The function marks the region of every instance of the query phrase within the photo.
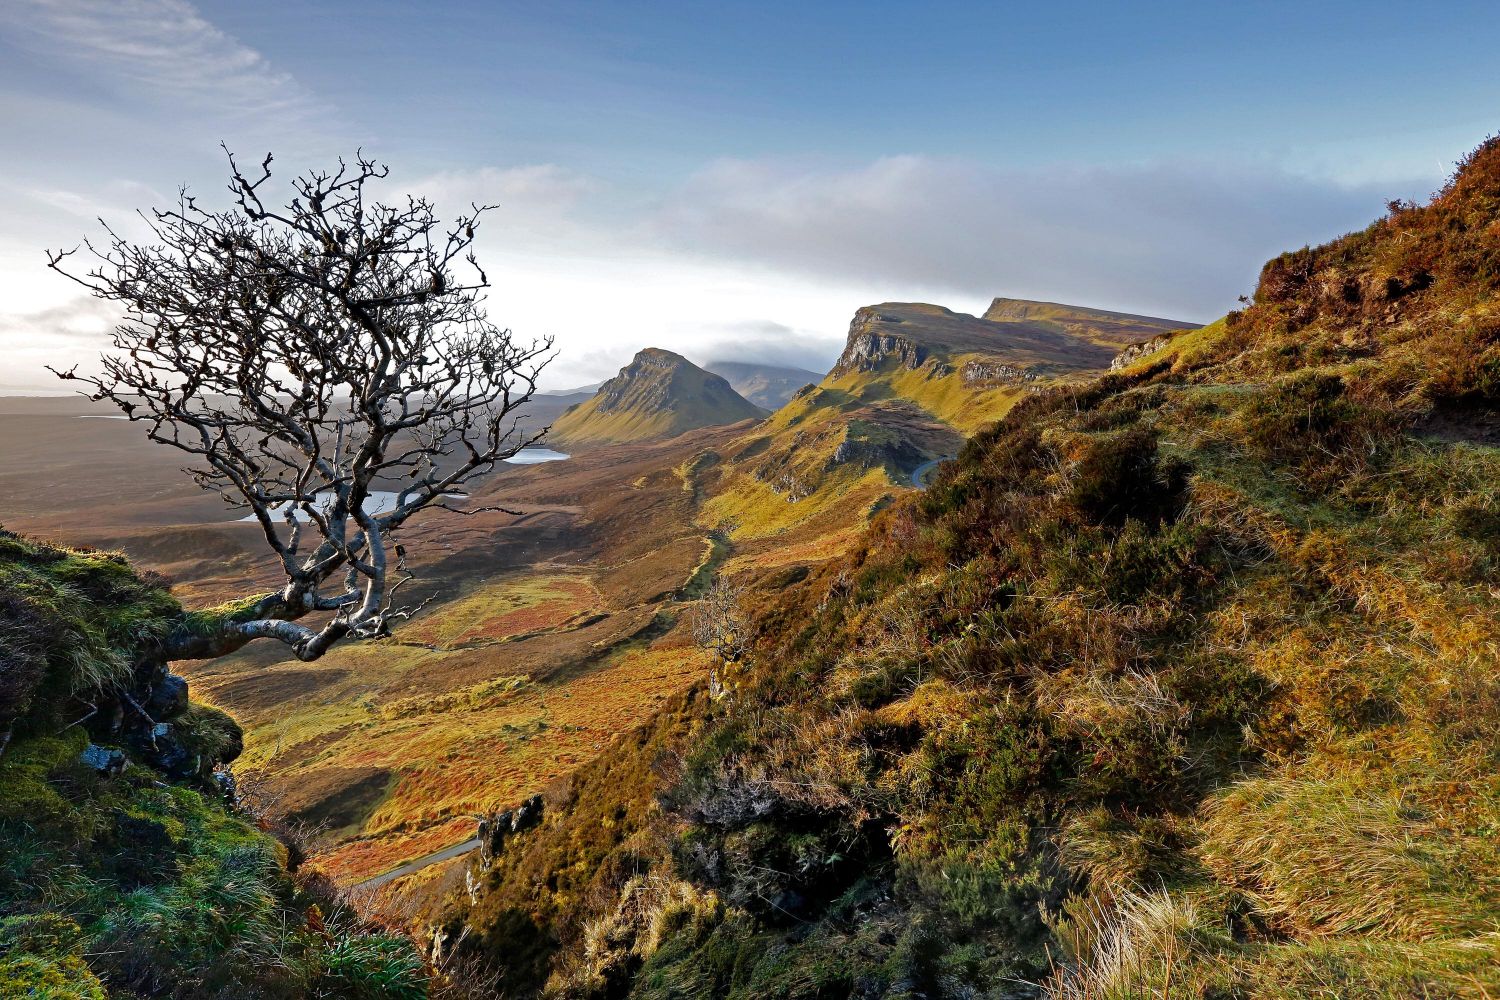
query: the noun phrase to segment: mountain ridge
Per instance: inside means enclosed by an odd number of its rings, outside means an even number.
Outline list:
[[[820,382],[799,391],[764,422],[748,430],[742,442],[718,468],[718,487],[708,504],[708,519],[736,525],[740,537],[811,531],[810,524],[823,523],[835,534],[846,529],[850,510],[870,512],[911,482],[910,475],[921,465],[956,453],[965,435],[1003,415],[1012,405],[1043,389],[1107,370],[1116,357],[1144,334],[1175,335],[1189,324],[1048,303],[996,300],[1023,304],[1051,317],[1065,315],[1069,320],[988,320],[935,304],[888,302],[862,307],[853,314],[841,358]]]

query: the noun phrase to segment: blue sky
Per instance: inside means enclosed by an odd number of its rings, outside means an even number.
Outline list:
[[[393,165],[392,194],[415,189],[456,207],[472,199],[501,204],[483,249],[496,283],[491,315],[524,333],[558,336],[558,383],[606,376],[640,346],[670,346],[694,357],[759,356],[817,366],[831,361],[853,309],[872,301],[919,298],[974,312],[994,295],[1049,298],[1206,321],[1231,307],[1269,254],[1361,226],[1390,198],[1427,195],[1465,151],[1500,126],[1500,9],[1483,4],[1289,3],[888,3],[284,2],[280,0],[0,0],[0,218],[0,346],[12,360],[0,383],[38,383],[41,362],[91,354],[110,318],[40,267],[40,247],[75,242],[98,213],[116,221],[188,184],[201,194],[221,187],[220,138],[249,157],[273,148],[285,169],[319,165],[360,145]]]

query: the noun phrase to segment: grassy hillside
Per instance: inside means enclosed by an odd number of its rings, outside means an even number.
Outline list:
[[[705,675],[706,658],[680,633],[678,600],[714,549],[706,531],[694,525],[698,505],[676,468],[693,451],[717,440],[710,428],[666,443],[625,445],[503,474],[485,484],[477,502],[517,512],[434,519],[415,528],[408,544],[417,574],[410,601],[430,604],[384,639],[340,644],[313,664],[298,660],[277,644],[254,644],[229,657],[186,667],[199,696],[234,714],[245,730],[245,751],[235,770],[300,823],[309,825],[309,861],[345,887],[473,837],[477,815],[514,806],[547,782],[586,763],[656,704]]]
[[[643,349],[616,377],[605,382],[594,396],[570,408],[553,426],[551,438],[566,444],[602,444],[639,441],[674,436],[699,428],[761,417],[765,412],[739,395],[723,377],[707,372],[675,353],[655,348]]]
[[[1145,338],[1172,333],[1186,324],[1046,303],[996,299],[995,318],[979,318],[923,303],[886,303],[859,309],[851,323],[846,349],[836,365],[818,385],[801,390],[767,421],[748,431],[738,446],[720,456],[705,515],[711,525],[731,524],[739,540],[775,539],[778,545],[841,535],[910,482],[910,473],[926,462],[956,453],[965,435],[995,420],[1029,394],[1107,369],[1119,351]]]
[[[1268,262],[1250,308],[1183,336],[1123,372],[1029,396],[970,442],[927,492],[898,499],[843,561],[765,581],[754,599],[754,655],[728,699],[686,702],[576,779],[539,829],[518,837],[446,916],[448,928],[507,969],[515,995],[671,997],[1490,997],[1500,990],[1500,214],[1500,140],[1481,146],[1429,206],[1398,205],[1367,230]],[[536,882],[568,874],[566,894],[538,907]]]
[[[222,713],[192,704],[150,658],[151,642],[181,611],[160,580],[138,575],[116,554],[56,548],[0,531],[0,875],[0,995],[7,997],[414,997],[427,995],[428,976],[416,950],[400,936],[370,932],[336,907],[323,885],[288,872],[288,851],[246,818],[229,810],[210,774],[239,751],[239,728]]]

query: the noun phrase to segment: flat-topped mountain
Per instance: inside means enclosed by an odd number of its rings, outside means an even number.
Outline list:
[[[1195,328],[1191,323],[1055,303],[996,298],[982,318],[926,303],[884,303],[858,309],[850,325],[846,348],[823,383],[867,399],[896,397],[911,400],[941,421],[967,433],[999,417],[1017,395],[1057,380],[1106,369],[1124,352],[1158,347],[1177,331]]]
[[[1014,404],[1038,392],[1108,371],[1116,361],[1133,359],[1162,348],[1174,334],[1194,326],[1184,322],[1055,303],[997,298],[982,318],[932,304],[888,302],[860,308],[852,319],[844,352],[825,378],[796,392],[770,419],[752,429],[719,469],[723,482],[712,504],[712,516],[738,524],[741,533],[773,534],[814,523],[813,509],[826,514],[828,524],[843,526],[850,510],[878,504],[894,485],[912,485],[920,470],[958,452],[965,436],[1003,416]]]
[[[981,318],[993,322],[1028,322],[1050,325],[1086,336],[1096,336],[1133,341],[1145,340],[1167,331],[1198,328],[1201,324],[1157,317],[1043,301],[996,297]]]
[[[738,394],[724,377],[704,370],[676,353],[656,348],[648,348],[639,352],[617,376],[605,382],[594,396],[570,408],[553,426],[552,436],[559,441],[571,443],[616,443],[674,436],[701,427],[727,424],[763,416],[766,412]]]
[[[822,374],[802,368],[736,361],[712,361],[703,366],[706,370],[724,377],[738,393],[754,404],[769,410],[775,410],[786,404],[799,389],[822,380]]]
[[[834,378],[856,371],[872,371],[893,357],[897,367],[915,370],[934,358],[951,358],[958,355],[1003,355],[1005,360],[1036,374],[1067,369],[1107,367],[1111,358],[1129,346],[1198,324],[1060,304],[997,297],[981,318],[926,303],[885,303],[859,309],[852,320],[845,350],[830,374]],[[968,381],[977,377],[971,370]]]

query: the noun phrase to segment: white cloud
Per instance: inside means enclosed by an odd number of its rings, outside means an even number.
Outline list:
[[[890,300],[932,301],[976,313],[995,295],[1042,298],[1205,321],[1232,307],[1236,295],[1253,287],[1260,263],[1283,249],[1323,240],[1368,222],[1395,195],[1420,194],[1433,179],[1401,187],[1344,184],[1245,165],[1168,164],[1022,171],[995,169],[973,162],[900,155],[845,169],[797,166],[778,161],[721,161],[652,201],[626,199],[607,181],[552,164],[481,167],[404,180],[398,172],[375,193],[387,201],[415,192],[431,197],[443,219],[476,202],[498,206],[480,233],[479,258],[492,280],[491,316],[524,337],[554,335],[562,352],[547,384],[559,388],[609,377],[643,346],[667,347],[700,361],[751,358],[821,370],[837,357],[851,313],[861,305]],[[74,218],[103,205],[157,201],[139,188],[101,186],[94,191],[30,189],[28,202]],[[38,309],[0,318],[0,347],[45,344],[53,316]],[[12,355],[22,367],[41,368],[39,349],[31,345]],[[69,364],[82,346],[74,336],[51,341]]]
[[[309,118],[319,111],[313,98],[289,74],[276,70],[262,54],[244,45],[211,24],[186,0],[7,0],[11,9],[10,30],[19,41],[53,56],[103,72],[138,96],[149,96],[178,107],[198,107],[223,115],[274,119],[284,123]]]
[[[55,306],[31,312],[0,312],[0,355],[7,359],[1,382],[9,386],[19,386],[29,390],[68,388],[46,370],[47,366],[64,369],[77,365],[83,371],[95,370],[100,352],[108,343],[108,335],[118,317],[118,312],[106,302],[89,297],[77,296]]]
[[[665,200],[651,226],[666,244],[731,260],[759,262],[806,276],[822,275],[869,283],[917,283],[976,298],[999,294],[1061,300],[1205,320],[1226,311],[1239,293],[1251,289],[1260,263],[1281,250],[1327,239],[1365,224],[1379,214],[1388,198],[1430,190],[1432,177],[1404,185],[1350,185],[1249,165],[1177,163],[1101,168],[1062,166],[1028,171],[995,169],[970,161],[896,155],[850,169],[806,169],[771,161],[723,161],[710,166]]]

